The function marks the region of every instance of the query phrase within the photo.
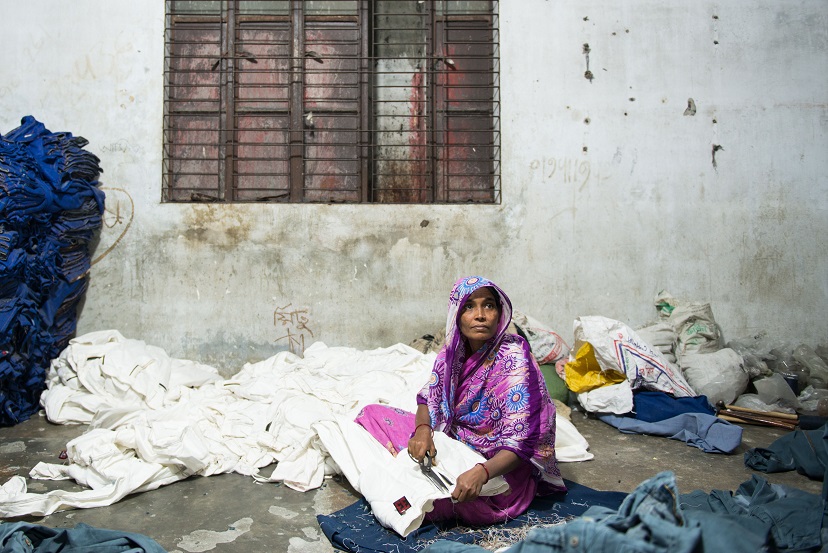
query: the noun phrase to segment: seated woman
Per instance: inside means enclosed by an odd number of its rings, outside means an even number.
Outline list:
[[[417,414],[376,405],[366,407],[356,420],[394,454],[407,448],[410,455],[420,462],[428,451],[434,456],[433,430],[439,430],[473,448],[486,459],[458,477],[451,498],[436,500],[427,520],[440,520],[457,518],[468,524],[482,525],[507,520],[525,512],[535,495],[566,490],[555,457],[555,408],[549,397],[542,375],[525,339],[505,332],[511,321],[512,309],[509,299],[501,289],[489,280],[474,276],[457,280],[450,295],[445,344],[437,356],[430,380],[417,395]],[[489,479],[502,474],[511,488],[508,492],[493,496],[480,496],[481,488]]]

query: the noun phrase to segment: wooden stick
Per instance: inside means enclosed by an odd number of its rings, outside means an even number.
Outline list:
[[[754,424],[761,425],[761,423],[756,422],[738,418],[722,414],[718,414],[717,417],[723,420],[730,422],[740,423],[747,424]]]
[[[720,413],[717,416],[723,420],[740,424],[748,424],[764,426],[772,426],[782,428],[789,430],[794,430],[797,425],[793,423],[776,420],[763,419],[744,417],[746,418]]]
[[[725,408],[736,411],[740,411],[742,412],[782,419],[786,419],[794,421],[798,421],[798,415],[786,413],[771,411],[770,412],[750,409],[733,405],[725,405]]]
[[[730,416],[743,419],[766,421],[773,421],[795,426],[797,425],[797,421],[794,421],[786,419],[779,419],[771,416],[763,415],[747,412],[730,410],[730,409],[725,408],[719,410],[718,413],[724,414]]]

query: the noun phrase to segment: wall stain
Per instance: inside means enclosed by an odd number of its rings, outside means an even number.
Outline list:
[[[582,49],[582,53],[584,54],[586,63],[586,70],[584,75],[586,79],[592,82],[594,78],[593,74],[589,67],[590,63],[590,55],[591,49],[589,43],[584,43]]]
[[[256,224],[255,220],[251,220],[250,214],[243,212],[244,208],[231,205],[198,204],[192,206],[191,210],[186,212],[183,226],[187,228],[182,234],[188,241],[208,243],[218,247],[232,248],[250,240],[251,232]]]
[[[713,144],[712,147],[712,165],[715,170],[717,167],[716,153],[719,151],[724,151],[724,147],[718,144]]]

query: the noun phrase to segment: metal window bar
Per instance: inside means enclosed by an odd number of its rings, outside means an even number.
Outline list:
[[[164,201],[238,201],[425,203],[498,203],[500,199],[499,47],[497,1],[393,0],[167,0],[165,59],[164,170]]]

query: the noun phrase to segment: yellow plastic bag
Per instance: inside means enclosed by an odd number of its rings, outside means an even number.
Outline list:
[[[565,381],[567,386],[572,392],[579,393],[587,392],[600,387],[611,384],[617,384],[626,380],[625,375],[619,371],[611,370],[603,371],[596,358],[592,343],[584,342],[577,351],[575,359],[567,363],[565,367]]]

